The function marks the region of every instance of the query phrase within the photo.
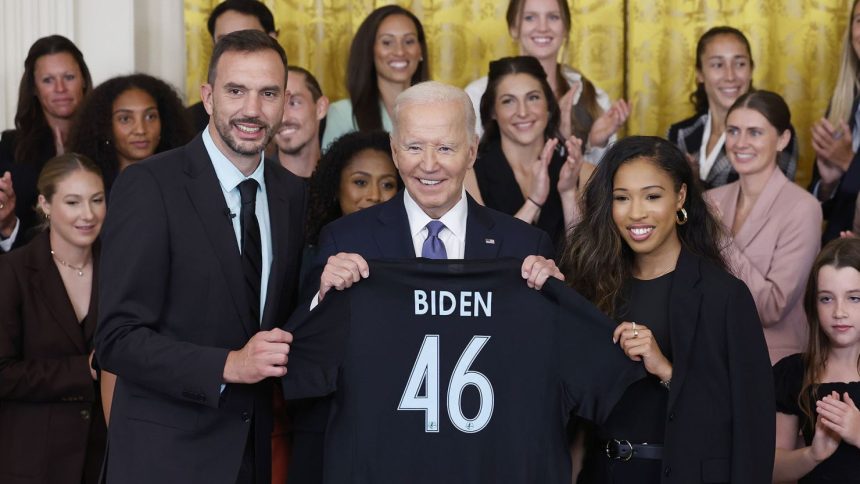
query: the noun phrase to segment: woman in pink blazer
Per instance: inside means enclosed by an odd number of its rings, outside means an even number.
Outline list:
[[[820,205],[814,197],[790,181],[778,168],[776,162],[779,152],[787,146],[791,137],[789,108],[779,94],[761,90],[748,93],[739,98],[729,110],[726,122],[726,147],[729,160],[740,176],[737,181],[706,192],[707,198],[729,234],[725,249],[726,259],[734,273],[747,284],[754,298],[764,330],[772,364],[788,355],[802,351],[807,341],[806,318],[802,307],[804,286],[814,259],[820,247],[822,216]]]

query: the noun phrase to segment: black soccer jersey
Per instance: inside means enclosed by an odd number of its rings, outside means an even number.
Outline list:
[[[399,262],[370,262],[370,277],[344,292],[331,291],[314,311],[289,323],[295,339],[283,384],[286,398],[302,398],[336,391],[325,438],[324,475],[326,483],[486,483],[490,482],[543,483],[570,483],[570,461],[565,429],[571,411],[591,420],[602,421],[629,384],[645,375],[641,364],[631,362],[610,339],[615,324],[581,296],[557,280],[549,280],[541,292],[528,288],[520,273],[521,261],[432,261],[415,259]]]

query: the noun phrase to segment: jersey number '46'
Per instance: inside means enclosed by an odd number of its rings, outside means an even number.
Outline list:
[[[483,373],[468,370],[490,337],[488,336],[474,336],[460,356],[450,378],[447,393],[447,411],[452,424],[461,431],[467,433],[479,432],[488,424],[492,416],[494,404],[494,396],[492,384]],[[425,335],[399,404],[398,410],[420,410],[425,412],[425,432],[439,432],[439,401],[440,397],[439,374],[439,335]],[[462,394],[466,387],[472,385],[478,392],[480,403],[479,410],[473,418],[469,418],[464,415],[461,404]],[[425,387],[424,395],[419,395],[423,383]]]

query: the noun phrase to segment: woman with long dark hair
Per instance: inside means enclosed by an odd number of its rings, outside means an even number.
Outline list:
[[[110,79],[95,88],[81,107],[77,124],[72,133],[70,146],[73,151],[86,155],[97,163],[102,171],[108,192],[118,174],[127,166],[157,153],[183,145],[191,139],[193,133],[180,99],[175,90],[165,82],[146,74],[134,74]]]
[[[326,126],[321,145],[325,150],[332,141],[350,131],[391,130],[391,115],[395,99],[399,93],[412,85],[429,79],[428,52],[424,30],[420,21],[411,11],[397,5],[386,5],[371,12],[359,27],[351,44],[347,67],[347,89],[350,97],[331,104],[327,113]]]
[[[629,358],[640,362],[651,376],[630,386],[604,424],[587,439],[587,456],[579,482],[658,483],[664,475],[683,483],[708,482],[758,483],[770,480],[773,434],[772,375],[764,339],[753,299],[745,284],[727,273],[720,249],[722,233],[718,220],[710,213],[687,160],[675,146],[662,138],[637,136],[624,139],[611,146],[586,186],[582,200],[582,219],[569,235],[562,265],[570,285],[618,322],[613,339]]]
[[[47,160],[66,151],[66,143],[74,122],[74,118],[86,94],[93,87],[90,73],[79,49],[68,39],[58,34],[38,39],[31,47],[24,63],[24,71],[19,87],[18,103],[15,118],[15,129],[4,131],[0,137],[0,240],[11,237],[16,225],[16,216],[19,223],[15,237],[19,245],[29,236],[28,232],[39,223],[34,209],[38,193],[36,187],[39,173]],[[14,215],[9,209],[14,205]]]
[[[562,141],[559,131],[560,110],[539,60],[529,56],[504,58],[491,62],[487,87],[481,101],[480,116],[484,129],[473,171],[467,173],[469,193],[489,207],[503,212],[544,229],[558,247],[566,228],[572,225],[576,216],[577,193],[595,167],[583,161],[581,141],[574,136]]]

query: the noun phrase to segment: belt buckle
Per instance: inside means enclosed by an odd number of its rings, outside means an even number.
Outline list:
[[[627,439],[610,439],[605,446],[605,453],[608,458],[621,461],[629,461],[633,456],[633,446]],[[626,453],[623,449],[624,445],[627,448]],[[614,449],[612,448],[614,443]]]

